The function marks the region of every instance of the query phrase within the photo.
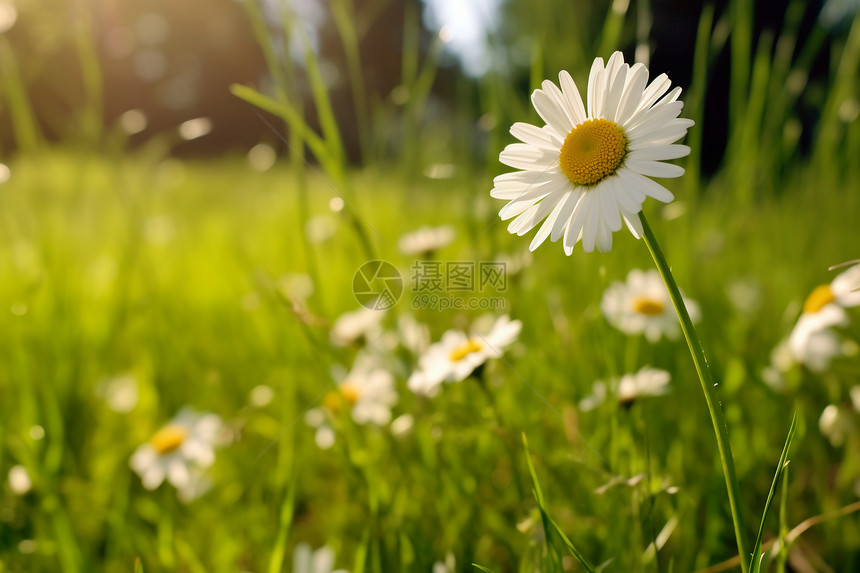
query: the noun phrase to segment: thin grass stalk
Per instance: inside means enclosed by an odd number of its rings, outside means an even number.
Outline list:
[[[294,477],[290,482],[286,489],[279,513],[279,524],[273,549],[270,557],[268,569],[268,573],[277,573],[283,570],[283,563],[285,555],[289,532],[292,525],[296,485],[296,481]]]
[[[828,92],[828,96],[820,122],[820,129],[816,143],[813,161],[822,169],[829,172],[835,172],[840,164],[839,157],[839,147],[841,137],[844,133],[844,125],[839,115],[839,109],[852,93],[860,65],[860,12],[855,17],[835,70],[835,79]]]
[[[732,24],[730,41],[731,51],[730,106],[730,136],[737,129],[743,126],[750,75],[750,63],[752,59],[752,36],[754,9],[754,3],[750,0],[734,0],[730,6]]]
[[[88,144],[96,145],[102,137],[103,125],[103,79],[94,38],[91,8],[90,3],[78,1],[76,8],[78,21],[75,32],[75,45],[81,70],[81,77],[85,91],[84,106],[80,116],[80,130]]]
[[[371,144],[370,131],[368,120],[367,94],[360,55],[360,39],[355,26],[356,15],[352,0],[335,0],[332,4],[333,17],[341,40],[343,44],[353,101],[357,129],[359,138],[361,156],[364,161],[370,160]]]
[[[761,176],[762,164],[769,164],[761,154],[763,148],[768,148],[764,141],[768,134],[762,132],[762,118],[765,112],[770,71],[770,50],[772,42],[772,34],[766,31],[759,40],[758,48],[753,66],[752,79],[741,124],[733,132],[733,140],[729,147],[738,150],[732,157],[734,176],[734,187],[736,195],[743,204],[748,205],[754,198],[754,194],[760,186],[756,178]]]
[[[15,54],[9,41],[5,36],[0,35],[0,80],[8,109],[13,131],[18,149],[23,153],[36,151],[42,143],[42,135],[25,86]]]
[[[672,299],[701,384],[714,430],[727,489],[738,550],[741,560],[742,573],[749,572],[749,559],[744,532],[744,524],[740,502],[740,490],[733,459],[726,421],[701,341],[697,334],[670,267],[643,212],[638,214],[643,228],[643,238]]]
[[[694,60],[692,81],[685,107],[689,110],[688,115],[701,128],[690,131],[687,137],[691,152],[687,160],[685,181],[688,188],[686,196],[693,208],[698,201],[701,190],[701,168],[703,127],[704,121],[704,105],[708,79],[707,74],[709,59],[709,52],[714,13],[713,4],[708,3],[703,6],[699,21],[694,52]]]
[[[600,43],[597,53],[603,55],[607,56],[619,48],[621,36],[626,15],[629,8],[629,2],[618,2],[614,1],[609,3],[609,9],[604,20]]]

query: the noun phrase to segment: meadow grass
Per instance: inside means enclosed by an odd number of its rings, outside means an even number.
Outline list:
[[[481,313],[416,309],[409,283],[415,258],[398,252],[397,238],[423,224],[451,224],[457,239],[436,255],[443,261],[493,261],[503,253],[522,256],[527,243],[507,233],[489,192],[511,121],[534,121],[526,96],[497,68],[479,82],[458,84],[454,114],[435,124],[424,117],[442,50],[439,38],[421,55],[417,11],[406,9],[402,61],[402,105],[379,105],[366,92],[358,58],[346,61],[365,168],[348,165],[338,122],[311,49],[301,64],[280,59],[258,5],[247,1],[248,15],[273,78],[271,93],[234,85],[232,93],[281,119],[289,129],[286,158],[261,174],[239,155],[199,161],[171,159],[162,139],[130,152],[100,131],[101,78],[84,24],[74,30],[89,101],[75,120],[81,137],[49,146],[40,133],[13,47],[0,37],[4,96],[20,152],[8,160],[10,179],[0,185],[0,472],[21,464],[33,483],[28,493],[15,494],[10,480],[0,487],[0,571],[138,571],[192,571],[289,571],[297,544],[333,547],[339,566],[357,572],[430,571],[434,563],[455,560],[455,570],[523,571],[696,571],[738,556],[725,486],[696,370],[682,341],[647,342],[612,329],[600,312],[601,295],[611,282],[653,265],[646,244],[620,232],[611,253],[564,255],[559,245],[543,245],[524,269],[510,273],[502,311],[524,322],[519,339],[505,355],[462,383],[445,385],[439,397],[421,399],[405,387],[415,357],[397,354],[395,415],[410,414],[415,423],[406,434],[357,424],[346,414],[330,418],[338,436],[332,449],[320,450],[303,415],[333,388],[332,371],[352,365],[358,349],[331,345],[328,330],[338,315],[356,308],[352,275],[371,257],[397,265],[408,287],[382,324],[392,332],[400,315],[411,314],[429,326],[434,341],[452,327],[464,328]],[[851,410],[849,392],[860,378],[857,355],[836,361],[823,375],[795,367],[778,389],[762,381],[773,347],[787,337],[810,289],[833,278],[827,266],[858,257],[857,157],[860,129],[850,110],[860,59],[860,17],[831,45],[832,73],[806,95],[804,88],[829,32],[818,26],[801,41],[797,36],[806,3],[792,1],[781,29],[754,39],[752,2],[734,0],[722,14],[707,5],[700,16],[685,116],[704,124],[710,67],[724,49],[730,52],[728,147],[721,169],[707,178],[702,173],[702,131],[691,129],[687,176],[666,185],[679,199],[666,207],[646,202],[645,211],[681,289],[700,304],[703,321],[698,325],[733,445],[748,544],[783,547],[773,559],[778,572],[804,561],[848,572],[860,568],[860,526],[852,516],[860,472],[857,412],[850,412],[844,445],[834,446],[818,429],[820,414],[829,403]],[[186,505],[168,484],[149,492],[128,465],[131,454],[185,405],[222,416],[230,443],[219,448],[209,490]],[[510,4],[523,34],[534,38],[528,73],[532,87],[566,67],[581,86],[592,57],[605,56],[631,34],[627,4],[615,2],[566,27],[564,6]],[[589,412],[578,407],[595,383],[635,371],[647,364],[671,372],[671,393],[622,405],[611,398]],[[340,0],[332,5],[338,36],[354,55],[361,37],[352,2]],[[137,400],[130,412],[111,407],[105,384],[127,374],[136,380]],[[648,51],[648,2],[637,4],[635,40]],[[809,137],[798,119],[800,100],[820,110]],[[297,301],[288,286],[304,273],[313,280],[313,294]],[[301,66],[313,99],[300,104],[295,88]],[[488,119],[475,138],[474,99]],[[451,177],[432,179],[422,173],[442,163]],[[272,389],[272,401],[251,398],[260,385]],[[783,447],[790,424],[795,436],[790,452]],[[312,103],[320,130],[305,121]],[[332,213],[332,198],[344,198],[346,208]],[[857,324],[843,334],[858,341]],[[393,124],[404,140],[388,139]],[[293,25],[284,15],[284,37]]]
[[[590,562],[621,570],[693,570],[732,556],[733,535],[710,427],[689,355],[680,342],[648,343],[612,330],[598,311],[603,289],[633,268],[649,268],[646,245],[627,236],[619,239],[612,253],[565,257],[559,248],[541,248],[531,266],[511,278],[505,311],[524,321],[523,333],[506,360],[489,365],[484,375],[490,396],[473,380],[447,387],[435,400],[419,400],[397,378],[400,401],[394,411],[415,416],[413,432],[401,438],[345,420],[334,449],[320,452],[301,415],[331,385],[330,366],[349,363],[354,351],[329,347],[326,325],[304,325],[277,294],[279,277],[305,271],[293,173],[281,163],[266,173],[254,173],[239,157],[218,162],[181,162],[139,153],[109,159],[72,149],[58,149],[14,160],[2,194],[2,333],[2,464],[24,464],[35,485],[23,498],[4,493],[1,526],[4,570],[129,570],[138,555],[148,571],[276,571],[298,541],[334,546],[339,563],[356,571],[425,571],[450,550],[463,570],[473,561],[495,570],[553,570],[553,557],[567,554],[559,538],[546,547],[520,436],[526,433],[548,512]],[[799,170],[779,196],[738,211],[717,181],[680,217],[683,199],[668,207],[646,209],[677,278],[708,319],[700,323],[729,423],[751,540],[794,408],[800,416],[782,518],[789,525],[849,502],[857,467],[847,458],[850,447],[832,448],[815,428],[823,405],[843,398],[858,366],[847,360],[822,378],[802,372],[785,393],[776,393],[760,380],[771,349],[791,328],[792,313],[811,287],[828,279],[827,265],[855,256],[857,194],[807,168]],[[386,170],[351,171],[355,207],[367,221],[378,253],[408,276],[412,260],[393,250],[397,236],[421,223],[453,223],[459,238],[441,254],[448,260],[487,260],[524,247],[496,221],[485,178],[401,183]],[[184,404],[221,414],[236,439],[217,454],[213,489],[187,506],[167,486],[148,493],[128,467],[130,453]],[[321,275],[307,307],[326,322],[357,306],[351,291],[352,274],[365,258],[347,218],[327,211],[333,191],[321,176],[308,179],[311,214],[336,218],[332,238],[311,247]],[[637,369],[646,363],[672,372],[672,394],[622,407],[608,403],[582,414],[575,407],[597,380]],[[808,534],[827,561],[850,567],[857,554],[857,521],[844,520]],[[139,404],[130,413],[114,413],[99,396],[99,383],[129,371],[139,380]],[[462,313],[422,311],[435,339],[463,319]],[[249,392],[260,383],[272,386],[276,399],[261,408],[249,404]],[[647,547],[670,521],[676,524],[663,549],[646,560]],[[409,312],[409,291],[391,314]],[[731,303],[738,284],[750,300]],[[33,439],[33,426],[44,428],[44,438]],[[777,532],[775,516],[764,531]]]

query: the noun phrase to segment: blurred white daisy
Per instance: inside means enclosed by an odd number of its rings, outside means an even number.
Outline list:
[[[831,304],[835,304],[842,307],[849,307],[860,306],[860,264],[850,267],[835,277],[831,283],[816,286],[804,302],[803,314],[815,314]]]
[[[354,422],[361,425],[368,424],[383,426],[391,421],[391,408],[398,402],[398,396],[393,375],[384,367],[380,365],[375,356],[359,356],[351,371],[337,384],[337,388],[327,393],[323,399],[321,407],[309,410],[305,415],[306,422],[317,429],[315,440],[320,449],[326,449],[332,446],[335,440],[335,433],[325,412],[336,415],[348,408]]]
[[[444,333],[440,342],[432,344],[419,360],[419,368],[408,378],[408,387],[418,395],[434,396],[443,382],[458,382],[464,380],[477,368],[490,359],[501,357],[503,350],[517,339],[522,326],[520,320],[511,320],[506,314],[494,320],[490,329],[478,329],[470,335],[458,330],[450,330]]]
[[[399,340],[401,345],[413,354],[418,355],[423,354],[429,346],[430,342],[430,334],[429,329],[426,325],[419,322],[411,315],[405,314],[398,317],[398,330],[400,335]]]
[[[432,573],[453,573],[457,570],[456,567],[456,562],[454,554],[449,551],[446,556],[444,561],[438,561],[434,563],[432,569]]]
[[[331,425],[324,412],[318,408],[312,408],[305,413],[305,420],[308,425],[316,429],[314,438],[317,445],[321,450],[326,450],[332,447],[336,440],[335,430]]]
[[[134,409],[137,404],[139,395],[138,384],[138,379],[134,374],[128,373],[110,378],[101,382],[97,387],[97,392],[104,400],[110,409],[118,413],[127,413]]]
[[[784,391],[787,387],[786,380],[786,374],[789,372],[798,364],[793,355],[786,338],[777,344],[771,352],[770,357],[770,365],[764,368],[762,372],[762,380],[775,391],[780,392]]]
[[[855,385],[850,389],[849,393],[851,401],[853,407],[856,412],[860,413],[860,385]]]
[[[330,331],[330,337],[333,344],[341,346],[362,342],[372,342],[382,333],[381,322],[385,315],[385,311],[363,307],[356,310],[345,313],[336,319]]]
[[[509,278],[515,276],[532,264],[534,258],[530,250],[524,250],[523,251],[511,253],[499,253],[495,258],[496,262],[504,264],[504,273]]]
[[[15,465],[10,468],[8,475],[8,483],[12,492],[17,495],[24,495],[30,491],[32,487],[32,482],[28,470],[22,465]]]
[[[500,162],[520,170],[495,177],[491,197],[510,201],[500,211],[501,220],[514,219],[508,226],[508,232],[523,235],[545,220],[529,246],[532,251],[549,238],[554,242],[563,237],[563,249],[568,256],[581,238],[585,252],[611,250],[613,232],[620,230],[623,220],[637,239],[643,232],[637,216],[647,195],[665,203],[673,200],[672,193],[648,177],[680,177],[684,171],[680,166],[662,162],[689,155],[689,146],[675,144],[693,124],[693,120],[678,118],[684,104],[679,100],[680,88],[668,91],[672,82],[663,73],[648,84],[649,71],[641,62],[630,66],[624,62],[621,52],[614,52],[605,66],[602,57],[595,60],[589,74],[586,109],[571,75],[563,70],[559,75],[560,88],[547,79],[532,95],[532,103],[545,124],[542,128],[524,123],[514,123],[510,132],[523,143],[509,144],[500,155]]]
[[[619,402],[624,403],[632,402],[638,398],[648,396],[656,396],[663,395],[669,392],[669,384],[671,377],[670,373],[667,371],[646,366],[641,369],[635,374],[628,374],[622,377],[618,384],[617,394]]]
[[[841,338],[832,327],[844,327],[848,325],[848,317],[842,308],[834,304],[828,304],[816,312],[804,312],[798,320],[789,337],[788,347],[794,360],[798,363],[804,365],[813,372],[822,372],[828,369],[832,360],[837,357],[843,355],[843,344]]]
[[[141,478],[143,486],[150,491],[156,489],[165,479],[178,490],[195,489],[200,485],[196,481],[201,474],[200,470],[210,467],[215,462],[215,449],[222,426],[222,422],[219,416],[209,413],[198,413],[186,406],[169,423],[154,434],[148,442],[137,448],[130,460],[130,466]]]
[[[390,428],[391,433],[396,437],[401,438],[407,435],[412,431],[414,424],[414,417],[409,414],[403,414],[392,421]]]
[[[821,432],[830,442],[834,447],[838,447],[844,444],[846,438],[853,430],[853,425],[847,413],[837,406],[830,403],[823,411],[819,419],[819,428]]]
[[[610,324],[625,333],[633,335],[643,333],[650,342],[656,342],[663,336],[675,340],[681,332],[679,321],[668,291],[657,270],[653,269],[646,271],[634,269],[628,275],[625,283],[614,281],[605,292],[601,304],[602,312]],[[692,321],[697,323],[700,317],[698,303],[684,297],[684,301]]]
[[[611,386],[618,402],[622,404],[629,404],[642,397],[658,396],[668,394],[671,374],[664,370],[646,366],[633,374],[627,374],[608,383],[602,381],[594,382],[592,394],[582,400],[579,405],[581,411],[586,412],[596,408],[605,401],[608,393],[607,386]]]
[[[845,344],[833,328],[849,326],[849,318],[844,308],[860,305],[860,290],[856,290],[860,282],[860,265],[854,265],[835,277],[831,283],[814,288],[804,303],[802,312],[789,338],[789,348],[794,359],[814,372],[822,372],[828,368],[833,358],[846,354]]]
[[[325,546],[313,551],[309,545],[305,543],[300,543],[295,548],[293,555],[293,573],[349,573],[343,569],[334,570],[335,554],[332,548]]]
[[[406,255],[427,255],[447,246],[452,242],[455,236],[454,228],[447,225],[437,227],[423,226],[416,230],[401,236],[398,242],[398,247],[401,252]]]

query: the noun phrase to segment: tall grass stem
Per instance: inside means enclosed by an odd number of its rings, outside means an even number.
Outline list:
[[[669,265],[643,212],[639,212],[639,216],[643,229],[643,237],[669,293],[675,308],[701,384],[716,437],[721,463],[726,483],[742,572],[747,573],[749,569],[749,555],[747,551],[740,500],[740,490],[737,478],[724,414],[716,392],[716,387],[702,346]]]

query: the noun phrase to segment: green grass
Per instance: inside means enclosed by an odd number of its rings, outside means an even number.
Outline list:
[[[31,493],[18,498],[4,486],[0,510],[0,554],[6,571],[128,571],[139,555],[147,571],[276,571],[298,541],[334,546],[341,566],[364,571],[423,571],[452,550],[460,568],[473,561],[496,571],[533,571],[546,555],[540,518],[519,436],[526,433],[551,517],[593,565],[612,560],[608,570],[691,570],[732,557],[733,533],[715,446],[693,365],[681,341],[652,345],[612,330],[599,313],[600,295],[609,282],[650,264],[645,244],[620,234],[612,253],[564,256],[557,244],[540,248],[531,266],[512,279],[505,310],[524,322],[523,334],[505,362],[494,363],[485,371],[494,404],[473,379],[448,387],[433,401],[416,400],[398,377],[399,412],[415,415],[415,429],[406,438],[351,424],[332,450],[319,451],[301,414],[330,383],[330,366],[351,363],[353,351],[329,348],[325,326],[304,327],[274,293],[277,277],[305,270],[293,174],[283,165],[258,175],[237,158],[216,163],[180,162],[137,153],[111,159],[61,148],[17,158],[0,195],[0,318],[1,468],[23,463],[35,484]],[[788,526],[850,502],[858,468],[848,457],[859,441],[833,449],[817,431],[817,418],[826,403],[844,400],[859,371],[856,360],[846,360],[822,378],[804,372],[787,394],[774,393],[759,379],[772,347],[791,329],[786,307],[800,303],[812,287],[831,278],[826,266],[855,256],[858,195],[811,169],[800,169],[779,195],[739,211],[715,182],[693,210],[667,222],[653,203],[645,207],[681,287],[703,306],[700,333],[710,349],[735,452],[750,541],[756,529],[792,410],[800,414],[785,502]],[[393,250],[399,235],[423,223],[452,223],[459,239],[440,254],[447,260],[485,260],[526,246],[496,221],[487,178],[402,183],[385,169],[350,172],[357,210],[375,230],[369,232],[380,256],[397,264],[408,278],[411,260]],[[169,485],[148,493],[127,465],[131,452],[185,404],[223,416],[236,440],[218,453],[212,490],[187,506],[179,503]],[[351,294],[351,276],[365,258],[347,219],[340,218],[330,241],[311,247],[321,270],[309,311],[327,320],[357,306]],[[608,404],[582,414],[575,407],[596,381],[646,364],[672,371],[672,394],[621,408]],[[827,562],[856,564],[858,527],[850,517],[807,534]],[[113,413],[97,395],[99,382],[130,371],[140,379],[140,403],[128,414]],[[752,311],[734,309],[726,292],[739,280],[754,286],[758,303]],[[333,191],[320,177],[309,177],[310,213],[325,214]],[[657,534],[674,517],[679,524],[655,559],[646,565],[642,555]],[[463,319],[454,312],[423,312],[435,338]],[[249,405],[249,392],[260,383],[273,387],[276,399],[264,408]],[[641,482],[594,491],[602,485],[641,474]],[[385,323],[409,308],[409,290]],[[765,539],[779,531],[775,517],[765,524]],[[22,540],[35,540],[34,553],[21,554]],[[30,437],[33,425],[44,427],[44,439]],[[568,551],[558,538],[554,555]]]
[[[311,50],[305,56],[310,102],[296,99],[300,65],[280,60],[255,2],[244,5],[273,79],[272,94],[234,85],[233,94],[271,113],[288,126],[289,156],[259,174],[240,155],[192,162],[169,158],[159,138],[132,152],[99,125],[103,80],[84,19],[71,33],[88,99],[67,130],[77,137],[47,145],[26,92],[32,74],[25,55],[0,37],[0,103],[10,116],[19,154],[2,158],[12,174],[0,194],[0,571],[291,572],[293,550],[300,543],[334,548],[338,565],[355,573],[423,572],[452,554],[460,571],[696,571],[737,557],[733,526],[714,436],[693,363],[683,341],[648,342],[613,330],[600,313],[601,296],[611,282],[653,264],[645,243],[616,233],[612,253],[565,256],[557,243],[541,246],[530,265],[510,278],[503,311],[524,322],[518,343],[475,378],[449,385],[433,400],[416,398],[405,385],[415,359],[396,354],[397,415],[412,414],[415,427],[405,436],[335,417],[336,445],[320,451],[303,416],[332,386],[332,371],[353,364],[357,349],[331,346],[328,329],[335,317],[358,306],[352,292],[353,274],[369,258],[380,257],[398,266],[408,287],[383,324],[394,332],[399,314],[410,314],[429,325],[433,340],[481,313],[412,309],[411,258],[396,251],[398,237],[424,224],[453,224],[458,238],[437,255],[444,261],[492,261],[502,253],[522,253],[529,243],[507,233],[489,192],[511,121],[537,121],[517,76],[532,85],[566,67],[583,88],[591,58],[648,38],[649,5],[592,3],[571,21],[569,5],[510,2],[504,8],[513,25],[489,39],[522,69],[495,69],[479,82],[455,80],[449,113],[431,123],[426,114],[443,44],[437,37],[422,54],[417,11],[405,10],[398,96],[379,101],[367,89],[357,56],[367,25],[348,0],[334,3],[337,35],[350,54],[344,74],[354,98],[364,168],[348,165],[337,117]],[[722,12],[706,6],[700,15],[685,117],[694,118],[686,176],[666,183],[678,199],[666,207],[648,201],[644,209],[682,291],[700,303],[703,320],[697,325],[729,427],[748,545],[757,549],[786,541],[761,569],[781,571],[794,559],[821,560],[847,572],[860,567],[860,526],[854,513],[860,475],[860,422],[848,395],[860,378],[858,356],[841,359],[822,375],[795,368],[779,392],[761,380],[772,349],[788,335],[809,291],[835,276],[826,267],[858,256],[860,122],[850,117],[860,59],[860,16],[840,32],[815,27],[806,39],[797,36],[806,3],[792,1],[782,27],[753,38],[753,3],[735,0]],[[147,492],[128,464],[132,452],[184,406],[216,413],[224,419],[232,441],[217,453],[210,490],[187,505],[168,484]],[[646,364],[672,372],[671,393],[621,407],[611,400],[586,413],[577,406],[597,381],[637,370]],[[713,63],[726,51],[730,63],[728,146],[720,171],[708,178],[700,170]],[[137,378],[139,397],[133,410],[119,414],[104,399],[103,382],[126,374]],[[818,418],[827,404],[842,404],[850,423],[844,445],[835,447],[818,431]],[[283,286],[297,272],[311,275],[315,289],[304,305],[294,307]],[[13,465],[24,465],[33,483],[30,492],[17,496],[5,478]],[[453,178],[436,180],[421,175],[433,164],[453,164]],[[827,77],[807,77],[830,39]],[[311,243],[304,229],[320,222],[331,227],[331,237]],[[254,405],[250,393],[263,384],[275,393],[270,404]],[[328,202],[341,194],[347,203],[342,213],[331,213]],[[856,309],[846,338],[860,341]],[[527,65],[512,52],[528,49]],[[799,120],[817,109],[812,125]]]

